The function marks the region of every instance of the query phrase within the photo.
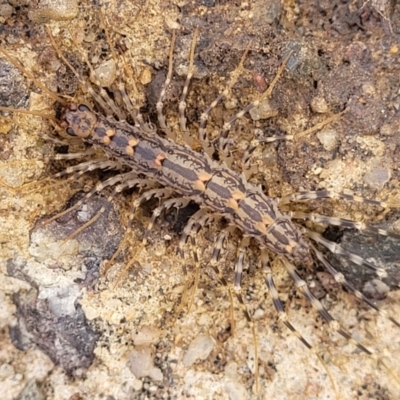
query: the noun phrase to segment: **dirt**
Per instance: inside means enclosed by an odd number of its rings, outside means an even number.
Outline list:
[[[181,295],[187,281],[193,282],[196,266],[190,244],[185,247],[185,261],[176,254],[180,233],[197,206],[168,213],[155,224],[146,249],[136,251],[157,202],[151,202],[138,211],[127,248],[106,277],[99,274],[121,241],[136,192],[124,193],[107,200],[112,190],[91,197],[81,208],[45,226],[41,223],[69,206],[100,180],[105,181],[113,172],[92,172],[72,181],[42,179],[63,170],[71,162],[54,160],[54,154],[86,150],[79,142],[65,141],[47,118],[2,112],[0,134],[0,239],[1,249],[0,378],[5,398],[94,399],[196,398],[231,399],[262,398],[287,399],[334,399],[335,391],[323,365],[280,321],[267,291],[256,245],[247,249],[242,297],[254,319],[258,339],[260,395],[255,395],[254,342],[249,325],[235,299],[234,327],[231,320],[229,296],[207,263],[224,222],[198,232],[195,247],[201,258],[200,282],[190,310]],[[235,123],[229,137],[234,140],[233,169],[241,171],[240,156],[257,131],[263,136],[299,133],[346,109],[346,114],[321,130],[294,141],[279,141],[257,147],[250,162],[258,167],[250,182],[261,185],[269,196],[276,197],[302,190],[347,190],[364,197],[400,202],[399,134],[400,122],[400,5],[389,1],[178,1],[150,0],[132,3],[115,0],[102,2],[113,43],[132,68],[135,86],[128,79],[127,88],[147,119],[157,124],[156,103],[166,75],[172,30],[177,29],[173,80],[166,94],[164,111],[170,126],[179,133],[178,102],[186,76],[188,55],[195,27],[200,31],[194,57],[195,73],[188,93],[186,114],[191,132],[196,136],[199,116],[224,88],[250,42],[243,71],[228,97],[212,111],[206,128],[210,137],[215,137],[225,121],[256,98],[267,88],[285,57],[291,52],[288,64],[269,101],[274,117],[257,120],[248,114]],[[72,101],[94,105],[79,83],[91,73],[81,55],[85,53],[96,71],[110,56],[110,47],[99,20],[99,8],[90,1],[39,1],[35,2],[11,1],[1,9],[0,45],[17,58],[36,81],[0,57],[0,106],[32,110],[58,117],[63,107],[37,86],[38,81]],[[280,265],[274,260],[274,277],[290,321],[324,359],[341,399],[398,399],[400,386],[376,360],[358,351],[339,335],[331,332],[296,290]],[[382,283],[344,257],[327,256],[338,269],[342,268],[349,281],[397,319],[400,314],[399,282],[400,248],[399,239],[367,237],[355,232],[309,223],[305,224],[390,272],[390,278]],[[319,265],[312,271],[299,271],[326,308],[352,335],[377,353],[399,376],[399,329],[336,285]],[[290,206],[292,210],[309,211],[360,221],[394,230],[399,223],[399,211],[340,200],[315,200]],[[231,283],[240,236],[234,233],[227,243],[218,267]],[[188,365],[188,352],[203,337],[207,337],[207,355]],[[106,208],[101,218],[75,238],[63,243],[68,235],[91,218],[102,205]],[[133,354],[143,354],[149,376],[134,376]],[[48,26],[63,54],[78,72],[78,78],[57,55],[44,26]],[[120,271],[131,259],[135,263],[117,287],[113,287]]]

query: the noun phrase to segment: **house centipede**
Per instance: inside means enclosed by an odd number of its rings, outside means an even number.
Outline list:
[[[308,252],[309,242],[302,238],[306,235],[318,244],[334,250],[334,246],[318,234],[299,230],[291,221],[292,217],[298,219],[313,218],[317,223],[346,224],[350,227],[363,229],[368,232],[385,234],[384,230],[375,229],[359,223],[321,216],[310,216],[305,213],[295,212],[290,217],[277,209],[277,204],[264,194],[259,187],[249,184],[246,178],[237,174],[226,166],[211,159],[209,155],[211,144],[204,135],[199,139],[205,143],[204,154],[199,153],[174,143],[157,135],[153,126],[144,122],[137,110],[132,111],[133,117],[137,119],[139,128],[93,111],[87,105],[72,105],[66,108],[65,117],[67,124],[67,133],[93,142],[103,149],[110,156],[123,161],[123,163],[151,178],[168,166],[171,172],[157,177],[166,189],[159,188],[143,194],[135,203],[136,207],[153,196],[159,196],[168,200],[153,213],[152,225],[160,212],[174,206],[183,206],[193,199],[210,209],[214,208],[228,220],[244,207],[250,213],[258,208],[265,210],[260,221],[265,227],[255,224],[254,215],[232,220],[251,237],[263,238],[267,235],[266,226],[290,229],[290,234],[285,233],[291,240],[287,241],[280,230],[275,231],[276,242],[259,242],[260,247],[274,244],[273,253],[293,255],[288,261],[283,258],[281,262],[300,289],[305,285],[290,262],[306,261],[311,262]],[[217,222],[212,217],[200,210],[189,222],[179,246],[182,255],[185,242],[189,239],[193,241],[201,226]],[[126,183],[116,187],[112,197],[130,185],[153,184],[128,172],[124,177],[112,177],[97,186],[97,192],[118,183],[118,179],[127,179]],[[277,294],[268,261],[267,253],[263,252],[263,260],[269,292],[274,293],[274,303],[281,315],[285,315]],[[217,266],[222,244],[230,232],[224,231],[218,237],[216,250],[210,262],[220,280],[225,280]],[[328,197],[332,195],[327,191],[321,191],[315,194],[301,193],[281,199],[281,204],[313,198]],[[234,282],[239,288],[241,279],[241,266],[246,249],[249,245],[247,239],[240,242]],[[228,130],[233,120],[224,129],[218,148],[221,152],[221,158],[230,163]],[[382,275],[385,271],[337,246],[337,250],[352,260]],[[311,249],[322,264],[340,280],[342,276],[331,266],[315,245],[311,245]],[[111,109],[111,115],[116,110],[107,94],[103,93],[103,99],[93,90],[92,95],[99,104]],[[311,293],[304,288],[306,296],[326,319],[332,321],[330,316]],[[182,132],[186,131],[184,96],[180,101],[180,122]],[[101,169],[116,167],[115,163],[108,157],[99,160],[97,167]],[[75,172],[84,172],[88,164],[78,165],[59,174],[58,177]],[[158,106],[159,125],[168,134],[169,127],[163,118],[162,106]],[[215,190],[207,202],[200,197],[207,187],[215,184]],[[341,333],[363,352],[369,352],[368,348],[352,339],[344,329]],[[188,169],[183,181],[182,159],[197,167]],[[222,188],[233,181],[234,193],[230,192],[224,198]],[[169,187],[173,188],[184,197],[168,199],[171,194]],[[343,193],[343,197],[362,202],[366,200]],[[183,93],[188,91],[191,71],[189,66],[188,79],[184,86]],[[90,198],[86,195],[83,200],[72,206],[77,208]],[[200,130],[206,128],[204,116],[200,121]],[[244,309],[245,302],[239,291],[238,299]],[[151,226],[144,233],[145,242],[149,237]],[[254,321],[245,309],[249,323],[254,326]],[[134,156],[140,156],[143,163],[141,168]],[[381,206],[386,204],[370,200],[371,204]],[[293,329],[292,325],[282,317],[289,329]],[[247,198],[254,200],[250,207],[246,202]],[[294,248],[298,250],[298,256],[293,256]],[[312,346],[301,336],[307,347]],[[124,90],[121,97],[126,105]],[[133,265],[129,261],[126,265],[127,269]],[[172,170],[176,180],[171,180]],[[235,120],[242,115],[235,114]],[[220,202],[221,198],[225,200],[225,204]],[[128,231],[132,228],[130,220]],[[230,208],[227,214],[227,202]],[[358,297],[365,297],[357,292]],[[212,181],[218,177],[220,181]],[[193,38],[193,53],[195,41]],[[55,216],[60,219],[60,213]],[[352,284],[345,282],[351,288]],[[138,254],[134,254],[133,261]],[[162,103],[162,91],[160,97]],[[295,329],[295,335],[299,335]]]

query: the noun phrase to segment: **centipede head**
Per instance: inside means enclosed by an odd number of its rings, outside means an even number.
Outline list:
[[[61,125],[65,128],[68,135],[76,137],[87,138],[91,135],[95,126],[96,126],[97,120],[96,114],[92,112],[89,107],[83,104],[78,105],[74,104],[69,104],[66,108],[63,115],[63,121]]]

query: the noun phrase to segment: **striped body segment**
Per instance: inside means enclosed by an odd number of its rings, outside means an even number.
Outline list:
[[[264,194],[261,188],[248,183],[243,174],[238,174],[224,165],[210,159],[209,155],[196,152],[185,146],[181,146],[168,139],[147,133],[135,126],[96,114],[84,105],[77,106],[73,105],[66,109],[64,117],[67,131],[70,135],[81,137],[87,142],[103,149],[107,156],[116,158],[136,172],[141,173],[183,196],[189,198],[213,213],[221,215],[238,228],[246,236],[256,239],[261,248],[267,248],[277,254],[283,255],[294,261],[305,262],[310,259],[309,249],[300,229],[290,218],[278,209],[277,202]]]

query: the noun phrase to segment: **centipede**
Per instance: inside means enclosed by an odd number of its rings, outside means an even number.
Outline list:
[[[205,17],[174,16],[179,22],[163,19],[163,57],[154,64],[134,56],[124,16],[119,3],[77,7],[76,30],[64,22],[46,21],[48,13],[41,14],[30,34],[38,38],[29,46],[1,39],[0,52],[8,71],[21,75],[21,82],[32,91],[29,110],[5,103],[1,107],[4,128],[14,147],[14,155],[1,166],[0,189],[11,196],[15,208],[30,211],[28,249],[16,256],[15,243],[7,251],[5,275],[16,293],[10,301],[16,311],[5,344],[15,347],[3,363],[15,366],[16,351],[43,353],[51,361],[41,361],[51,377],[64,376],[64,385],[42,388],[39,376],[35,385],[49,398],[97,398],[100,394],[120,398],[361,398],[365,396],[386,399],[396,398],[400,389],[397,361],[399,324],[397,287],[398,249],[390,269],[373,253],[375,240],[383,248],[397,248],[400,237],[395,221],[400,202],[395,180],[388,179],[378,199],[339,187],[297,184],[294,178],[281,189],[262,160],[282,154],[306,153],[320,131],[330,136],[336,126],[350,126],[371,89],[365,84],[362,99],[329,104],[330,94],[325,87],[312,101],[313,124],[295,121],[293,129],[288,127],[289,113],[282,127],[270,128],[279,111],[273,101],[283,101],[291,74],[308,74],[301,43],[287,37],[279,41],[267,78],[257,69],[265,55],[260,35],[236,35],[213,41]],[[27,135],[29,160],[19,159],[20,143],[9,130],[29,124],[28,128],[52,131],[46,136]],[[208,53],[215,42],[232,67],[216,78],[215,88],[209,82],[215,77],[205,68],[216,62]],[[359,43],[346,47],[345,65],[365,56]],[[150,11],[147,2],[125,16],[134,24]],[[32,45],[40,53],[36,62],[47,69],[44,84],[32,57]],[[22,385],[9,390],[9,399],[30,388]],[[369,148],[378,153],[381,145],[374,136]],[[358,237],[368,238],[357,249]],[[10,234],[14,241],[24,241],[15,234]],[[50,204],[36,207],[45,198]],[[356,143],[370,143],[362,136]],[[366,274],[368,283],[358,281]],[[20,54],[28,54],[26,63]],[[162,17],[162,6],[156,7]]]

